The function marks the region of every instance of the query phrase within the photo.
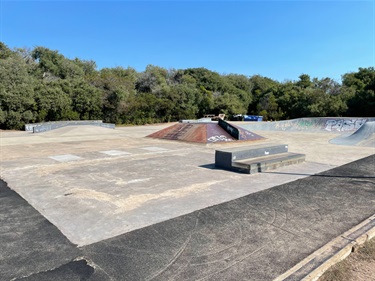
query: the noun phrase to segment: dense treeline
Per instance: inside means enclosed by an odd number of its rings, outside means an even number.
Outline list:
[[[150,65],[142,72],[138,72],[134,69],[118,67],[98,70],[95,62],[78,59],[68,59],[58,52],[42,47],[31,49],[9,49],[5,44],[0,42],[0,129],[22,129],[25,123],[48,121],[101,119],[107,122],[119,124],[140,124],[175,121],[182,119],[200,118],[205,114],[214,114],[225,113],[228,117],[238,114],[252,114],[264,116],[264,120],[276,120],[303,117],[328,116],[373,116],[375,107],[375,67],[359,68],[358,72],[343,74],[341,84],[329,78],[317,79],[303,73],[297,81],[280,82],[258,75],[250,77],[236,74],[222,75],[204,68],[191,68],[182,70],[168,69]]]

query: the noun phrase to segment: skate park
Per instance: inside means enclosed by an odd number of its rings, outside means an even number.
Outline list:
[[[0,244],[3,262],[0,266],[1,279],[8,280],[102,280],[300,280],[310,275],[329,259],[358,239],[366,239],[373,236],[375,223],[374,118],[303,118],[277,122],[228,122],[250,139],[233,139],[214,124],[174,123],[155,125],[125,127],[95,126],[84,124],[66,125],[37,133],[10,131],[1,131],[1,170],[0,209],[2,240]],[[251,174],[224,169],[215,165],[215,151],[239,150],[275,144],[286,145],[289,152],[304,155],[304,161]]]

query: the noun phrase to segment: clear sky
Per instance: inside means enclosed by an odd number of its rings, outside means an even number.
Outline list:
[[[357,71],[359,67],[369,67],[375,65],[375,0],[360,1],[177,1],[35,1],[0,0],[0,40],[10,48],[43,46],[53,50],[57,50],[66,57],[95,61],[99,69],[106,67],[132,67],[141,72],[149,64],[166,68],[184,69],[192,67],[204,67],[222,74],[234,73],[249,76],[257,74],[281,81],[288,80],[297,80],[299,75],[305,73],[318,78],[329,77],[339,81],[344,73]]]

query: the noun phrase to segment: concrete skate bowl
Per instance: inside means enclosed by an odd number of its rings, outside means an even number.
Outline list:
[[[342,145],[347,145],[352,146],[350,145],[369,147],[375,147],[375,121],[371,121],[365,123],[357,130],[353,133],[349,135],[344,134],[330,140],[329,142],[333,144]]]
[[[362,118],[340,117],[318,117],[314,118],[301,118],[289,120],[270,122],[235,122],[235,124],[242,128],[249,130],[282,131],[310,132],[322,132],[327,133],[327,132],[340,134],[345,133],[352,133],[359,129],[365,122],[375,121],[375,118]]]
[[[86,125],[92,126],[108,128],[113,129],[115,128],[115,124],[107,123],[103,123],[102,120],[80,120],[78,121],[61,121],[47,122],[30,124],[26,124],[25,127],[25,131],[27,131],[35,133],[39,133],[57,129],[60,128],[70,126],[88,126]]]
[[[178,123],[154,133],[147,136],[148,137],[169,140],[173,140],[189,142],[200,143],[217,143],[237,141],[252,141],[264,139],[264,137],[234,125],[232,125],[224,121],[220,121],[221,127],[218,122],[209,122],[205,123],[201,122],[193,123]]]

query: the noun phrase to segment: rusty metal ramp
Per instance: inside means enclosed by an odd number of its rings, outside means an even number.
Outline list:
[[[147,137],[171,140],[176,140],[189,142],[206,143],[228,142],[241,140],[242,141],[250,141],[263,139],[263,137],[261,136],[236,126],[233,126],[228,123],[224,121],[225,126],[216,122],[209,122],[205,123],[201,122],[193,123],[194,122],[183,123],[185,122],[178,123],[154,133],[147,136]],[[234,131],[238,132],[237,134],[233,134]]]

